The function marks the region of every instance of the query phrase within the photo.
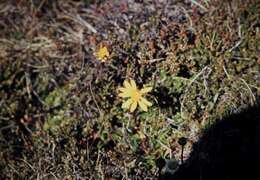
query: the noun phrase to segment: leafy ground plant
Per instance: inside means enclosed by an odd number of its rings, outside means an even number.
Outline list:
[[[0,177],[4,179],[78,179],[82,178],[93,179],[157,179],[161,169],[156,160],[162,159],[179,164],[189,157],[192,144],[198,140],[203,130],[214,123],[216,118],[243,108],[254,103],[260,92],[259,20],[260,8],[256,0],[238,1],[150,1],[115,0],[101,1],[76,1],[15,0],[0,2],[0,155]],[[186,139],[185,148],[179,143],[181,139]],[[130,98],[125,103],[123,98]]]

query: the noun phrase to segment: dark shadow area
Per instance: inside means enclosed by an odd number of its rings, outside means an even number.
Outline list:
[[[206,131],[199,141],[193,146],[193,150],[189,159],[181,165],[173,175],[166,174],[159,179],[186,180],[230,180],[245,179],[255,180],[260,179],[260,109],[259,105],[254,107],[251,107],[238,113],[234,114],[220,120]]]

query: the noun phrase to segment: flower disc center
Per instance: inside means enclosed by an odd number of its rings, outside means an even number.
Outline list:
[[[137,90],[133,90],[131,93],[131,97],[133,100],[133,101],[137,102],[140,98],[141,97],[141,93]]]

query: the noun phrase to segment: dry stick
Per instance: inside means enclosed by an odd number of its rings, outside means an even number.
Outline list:
[[[52,172],[50,172],[51,175],[57,180],[58,180],[57,176]]]
[[[26,72],[25,72],[26,86],[27,93],[30,100],[32,98],[31,95],[31,87],[30,89],[31,85],[31,81],[29,77],[29,74]]]
[[[11,124],[0,128],[0,132],[7,129],[14,127],[16,125],[13,123]],[[1,116],[0,118],[1,120]]]
[[[33,95],[34,95],[41,104],[41,105],[46,106],[46,104],[40,97],[37,93],[36,91],[32,90]]]
[[[82,19],[80,15],[77,15],[77,21],[82,25],[86,27],[91,31],[94,33],[97,33],[97,30],[91,25],[83,19]]]
[[[233,47],[228,50],[228,52],[231,52],[236,48],[242,43],[243,39],[240,39]]]
[[[251,102],[252,106],[256,100],[256,98],[253,93],[250,87],[248,86],[252,86],[246,82],[243,78],[239,78],[246,86],[250,93],[252,97]],[[224,65],[223,68],[223,69],[228,78],[229,80],[230,78],[230,76],[227,71]]]
[[[252,106],[256,100],[256,99],[251,89],[246,81],[242,78],[239,79],[245,84],[249,91],[252,97],[251,102]]]
[[[181,155],[181,164],[183,164],[183,156],[184,150],[184,146],[182,146]]]
[[[89,84],[91,95],[96,106],[97,107],[100,114],[101,116],[102,114],[102,113],[98,104],[94,96],[92,89],[91,83]]]
[[[187,143],[187,139],[185,137],[181,137],[178,141],[178,142],[181,146],[182,147],[181,154],[181,164],[183,164],[183,157],[184,147],[186,144]]]
[[[157,141],[162,147],[166,149],[170,156],[171,159],[172,157],[172,152],[171,148],[164,144],[159,140],[157,140]]]
[[[20,175],[19,171],[16,170],[12,165],[8,164],[9,167],[18,175]]]
[[[69,14],[64,15],[62,17],[66,19],[69,19],[83,26],[84,26],[92,32],[95,33],[97,33],[97,30],[90,24],[83,19],[78,15],[76,15],[76,18]]]
[[[30,167],[35,173],[35,168],[28,162],[25,160],[21,158],[19,160],[23,161],[24,163],[28,165],[28,167]]]
[[[191,18],[187,11],[184,7],[180,7],[184,12],[187,18],[189,19],[190,27],[193,27],[193,23]]]
[[[191,2],[199,7],[205,11],[208,11],[208,9],[207,9],[202,5],[195,0],[190,0]]]
[[[159,62],[165,60],[165,58],[156,58],[154,59],[150,59],[145,61],[143,64],[153,64],[151,63]]]
[[[195,81],[208,67],[209,66],[205,66],[191,81],[188,85],[185,91],[186,93],[190,87]],[[184,97],[182,101],[181,100],[181,105],[180,109],[181,117],[184,118],[183,115],[183,103],[186,98],[186,95],[184,95]]]
[[[223,65],[223,69],[225,74],[226,74],[227,78],[230,79],[230,75],[229,75],[225,66],[226,65]]]

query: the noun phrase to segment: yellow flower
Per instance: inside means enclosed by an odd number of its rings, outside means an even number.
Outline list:
[[[103,62],[106,61],[109,56],[109,52],[106,46],[101,46],[95,54],[95,55],[97,58],[99,60]]]
[[[143,111],[147,111],[147,107],[151,106],[153,104],[141,96],[151,91],[153,89],[150,87],[146,87],[140,90],[138,89],[134,80],[130,80],[130,84],[126,79],[123,84],[124,86],[125,87],[120,87],[119,90],[120,91],[119,96],[125,98],[130,98],[122,104],[122,108],[126,109],[130,109],[131,112],[133,112],[136,108],[138,104]]]

